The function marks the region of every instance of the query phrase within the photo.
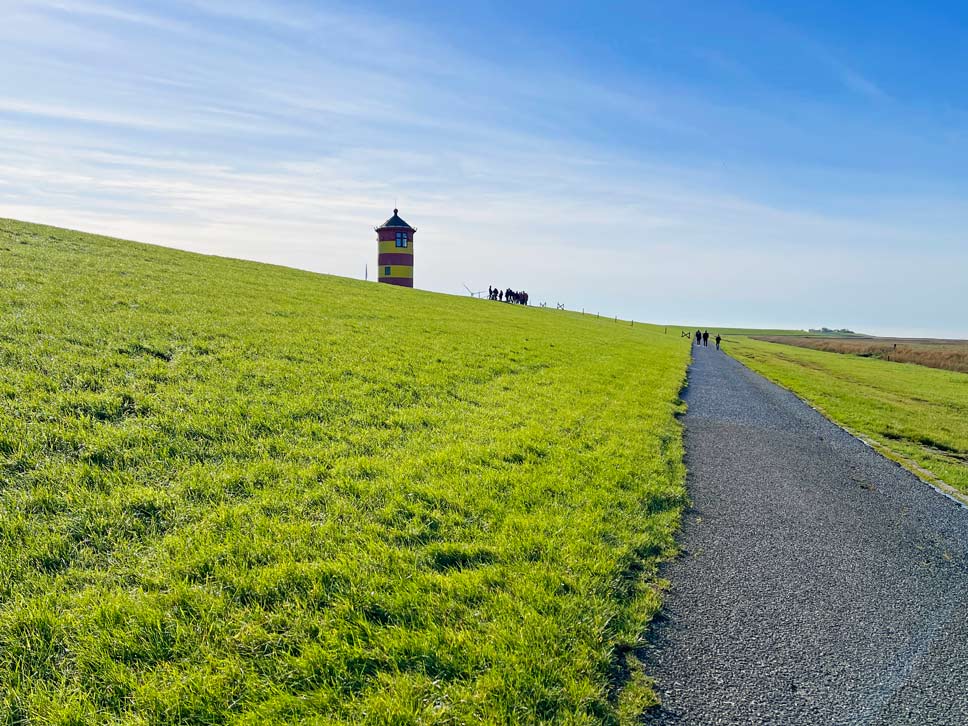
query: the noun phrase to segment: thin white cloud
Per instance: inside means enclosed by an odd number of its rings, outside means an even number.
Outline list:
[[[792,45],[799,48],[818,63],[844,87],[853,92],[874,101],[888,100],[890,95],[874,81],[848,62],[836,52],[798,28],[775,17],[770,17],[769,24],[776,32],[789,39]]]
[[[845,88],[872,101],[880,101],[889,100],[889,96],[879,85],[836,57],[825,49],[814,43],[810,43],[812,51],[818,60],[829,69]]]
[[[24,101],[11,98],[0,98],[0,113],[11,113],[42,117],[61,121],[105,124],[145,129],[172,130],[185,127],[162,117],[139,116],[96,109],[86,109],[36,101]]]
[[[188,0],[187,4],[209,15],[280,26],[286,28],[299,30],[316,26],[317,13],[308,12],[295,6],[260,2],[253,0]]]
[[[106,3],[77,0],[32,0],[27,6],[34,10],[45,10],[136,24],[177,32],[185,32],[190,26],[161,16],[131,11],[130,9]]]

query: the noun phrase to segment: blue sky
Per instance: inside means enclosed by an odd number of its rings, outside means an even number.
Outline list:
[[[375,264],[374,228],[395,205],[417,229],[417,286],[450,293],[496,285],[527,289],[533,299],[644,320],[772,327],[846,326],[872,333],[968,336],[968,9],[955,3],[410,2],[337,3],[176,0],[155,3],[108,0],[5,0],[0,28],[0,214],[195,250],[359,277]]]

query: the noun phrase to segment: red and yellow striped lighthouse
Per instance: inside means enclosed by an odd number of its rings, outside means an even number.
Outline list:
[[[378,244],[378,282],[413,288],[413,264],[414,258],[413,237],[416,230],[398,216],[398,209],[393,209],[393,216],[376,229]]]

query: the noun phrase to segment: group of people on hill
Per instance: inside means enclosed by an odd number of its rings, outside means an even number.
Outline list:
[[[694,335],[695,345],[700,346],[708,347],[709,338],[709,334],[708,330],[704,331],[697,329]],[[715,345],[717,350],[719,351],[722,339],[718,333],[715,338]],[[693,337],[693,335],[687,331],[683,331],[680,337]]]
[[[498,288],[489,286],[489,299],[516,304],[528,305],[528,293],[523,291],[514,291],[509,288],[505,290],[499,290]]]

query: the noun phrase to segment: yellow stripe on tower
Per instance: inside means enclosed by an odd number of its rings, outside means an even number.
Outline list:
[[[381,253],[390,253],[413,254],[412,240],[408,243],[409,247],[396,247],[396,244],[394,240],[389,240],[385,241],[380,241],[378,252]]]
[[[382,278],[387,277],[413,278],[413,266],[392,265],[390,266],[378,266],[378,277]],[[391,270],[388,275],[386,272],[387,267]]]

